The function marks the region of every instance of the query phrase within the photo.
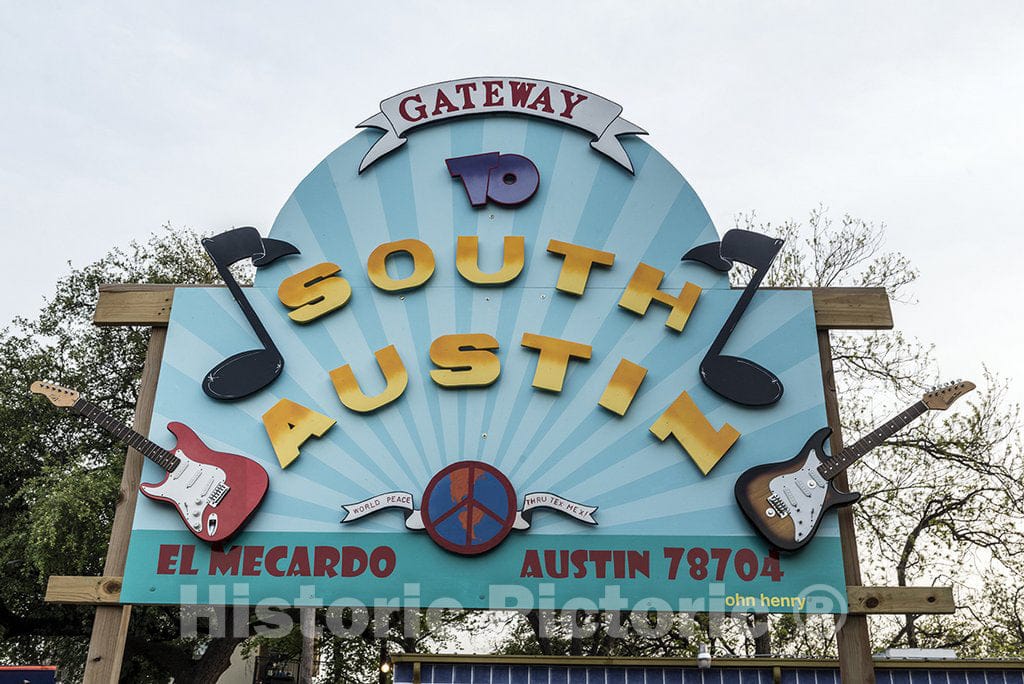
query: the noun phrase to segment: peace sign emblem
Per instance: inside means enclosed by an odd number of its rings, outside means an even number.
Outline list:
[[[494,548],[508,535],[516,519],[516,497],[514,489],[505,475],[491,465],[477,461],[460,461],[447,466],[433,477],[425,489],[422,500],[422,520],[425,529],[433,541],[446,550],[463,555],[476,555]]]

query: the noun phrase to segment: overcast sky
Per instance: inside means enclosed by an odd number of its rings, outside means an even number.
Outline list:
[[[0,289],[0,321],[36,310],[69,261],[82,266],[117,245],[144,238],[165,222],[212,231],[249,223],[266,231],[295,185],[388,96],[425,83],[474,75],[522,75],[574,84],[623,104],[625,117],[651,132],[648,140],[688,178],[722,232],[732,226],[737,213],[755,211],[764,220],[802,219],[821,202],[839,219],[844,213],[888,225],[888,247],[906,253],[921,271],[916,305],[896,307],[897,326],[935,344],[947,376],[979,376],[981,363],[1016,381],[1015,396],[1024,398],[1019,263],[1024,257],[1024,2],[690,3],[617,2],[275,3],[25,3],[0,0],[0,224],[7,247]]]

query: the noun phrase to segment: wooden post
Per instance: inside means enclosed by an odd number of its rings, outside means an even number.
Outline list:
[[[841,681],[845,684],[875,684],[875,679],[867,618],[864,614],[837,616],[838,631],[837,640]],[[822,369],[827,419],[832,431],[830,446],[832,454],[838,454],[843,448],[841,428],[830,341],[829,330],[818,330],[820,360]],[[841,544],[846,584],[850,586],[861,586],[862,582],[852,508],[843,506],[838,511]],[[835,479],[836,486],[844,490],[849,488],[845,471]]]
[[[97,607],[84,674],[84,684],[115,684],[119,680],[131,610],[131,605]],[[104,569],[105,576],[123,576],[144,457],[139,451],[128,448]],[[166,327],[152,328],[133,423],[134,430],[142,434],[148,434],[154,405],[157,382],[166,336]]]
[[[313,680],[316,642],[316,607],[304,607],[299,609],[301,642],[301,649],[299,671],[299,684],[312,684]]]

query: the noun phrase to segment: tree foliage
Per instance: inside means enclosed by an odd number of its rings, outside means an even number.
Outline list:
[[[850,483],[865,496],[855,508],[859,552],[866,583],[880,586],[953,585],[960,609],[955,616],[892,616],[871,618],[874,647],[953,647],[964,657],[1024,655],[1024,641],[992,638],[996,632],[1013,629],[1014,612],[1021,609],[1020,559],[1024,540],[1020,523],[1024,509],[1024,467],[1019,436],[1019,407],[1007,398],[1007,383],[986,370],[975,391],[945,413],[930,412],[874,450],[850,469]],[[895,302],[913,303],[911,288],[918,274],[904,255],[884,251],[884,226],[845,216],[837,223],[820,207],[803,224],[791,221],[777,226],[758,222],[754,216],[740,217],[741,226],[785,238],[785,246],[765,283],[770,286],[832,287],[839,286],[884,287]],[[950,380],[935,363],[932,346],[908,338],[898,331],[832,332],[831,339],[843,432],[848,444],[918,399],[931,386]],[[814,656],[835,654],[833,638],[792,643],[782,632],[774,634],[776,651]]]
[[[6,445],[4,459],[0,460],[0,563],[4,580],[0,585],[0,658],[10,662],[54,661],[62,666],[62,676],[72,681],[80,677],[92,624],[93,609],[44,604],[42,600],[48,575],[101,575],[126,452],[123,446],[92,425],[27,392],[31,381],[45,378],[74,388],[108,408],[118,419],[131,424],[148,338],[148,330],[128,327],[98,327],[92,324],[99,285],[107,282],[210,283],[217,275],[201,249],[197,233],[167,228],[148,242],[114,250],[90,266],[69,269],[35,318],[17,318],[0,333],[0,441]],[[177,641],[178,621],[173,611],[155,608],[134,610],[124,672],[131,681],[165,681],[172,670],[142,653],[150,641],[161,645],[164,656],[177,652],[191,668],[194,651]]]
[[[0,333],[0,441],[8,446],[0,467],[0,557],[0,663],[52,662],[61,666],[61,677],[70,682],[81,679],[94,612],[91,608],[48,605],[42,600],[49,575],[101,575],[124,463],[125,447],[100,429],[27,392],[32,380],[47,379],[75,388],[123,422],[131,424],[148,343],[147,329],[120,326],[98,327],[92,323],[99,285],[118,282],[206,284],[219,282],[215,268],[200,245],[201,234],[168,226],[144,243],[134,243],[84,267],[71,267],[35,317],[17,319]],[[237,646],[248,639],[250,651],[263,645],[290,658],[299,652],[298,627],[277,640],[255,637],[261,624],[251,612],[241,616],[242,634],[221,627],[236,623],[232,608],[213,620],[197,620],[198,634],[183,638],[178,608],[137,606],[133,609],[121,680],[135,682],[216,682]],[[364,682],[378,670],[380,639],[388,641],[393,652],[450,646],[466,615],[444,611],[431,621],[415,613],[420,626],[411,637],[398,628],[404,613],[385,615],[383,633],[378,637],[372,618],[365,630],[348,639],[325,634],[319,645],[326,677],[333,681]],[[237,275],[241,284],[251,277],[251,270]]]

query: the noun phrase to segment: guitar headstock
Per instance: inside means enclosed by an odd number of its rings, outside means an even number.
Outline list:
[[[70,408],[76,404],[80,397],[79,393],[75,390],[63,387],[52,383],[40,381],[36,381],[31,384],[30,388],[31,392],[45,396],[52,404],[59,407]]]
[[[929,409],[934,410],[947,410],[957,399],[976,388],[975,384],[969,381],[963,380],[958,380],[953,382],[933,388],[932,390],[922,396],[922,400]]]

